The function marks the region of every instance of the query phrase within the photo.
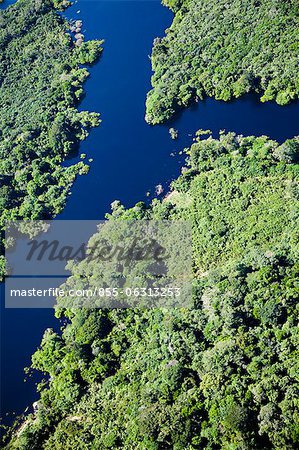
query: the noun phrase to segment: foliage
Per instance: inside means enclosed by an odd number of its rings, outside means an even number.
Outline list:
[[[87,137],[90,128],[99,125],[99,114],[79,111],[75,108],[83,94],[82,86],[88,75],[88,71],[80,64],[90,64],[96,61],[102,50],[102,41],[84,42],[81,47],[75,46],[67,31],[68,23],[55,9],[52,1],[20,0],[17,3],[0,12],[0,102],[2,107],[0,121],[0,225],[2,229],[6,220],[47,218],[55,216],[62,210],[71,187],[77,175],[86,172],[88,167],[82,162],[67,166],[61,164],[69,157],[75,155],[79,142]],[[61,8],[65,6],[64,2],[56,1],[55,6]]]
[[[281,105],[285,105],[299,96],[298,60],[299,45],[298,28],[299,9],[297,0],[284,1],[272,0],[192,0],[164,0],[165,4],[174,10],[175,16],[172,25],[166,32],[166,37],[155,40],[151,59],[154,72],[152,79],[153,90],[148,93],[146,119],[152,125],[170,119],[177,110],[188,105],[193,101],[202,99],[207,95],[226,101],[239,97],[249,92],[261,93],[261,102],[274,100]]]
[[[178,138],[178,130],[177,130],[172,127],[169,129],[169,133],[172,139],[174,140]]]
[[[299,139],[295,138],[281,145],[265,137],[245,137],[222,133],[218,139],[202,138],[203,132],[198,132],[197,140],[188,151],[188,168],[173,184],[173,191],[162,201],[155,200],[149,208],[140,203],[128,211],[118,202],[114,202],[109,221],[183,219],[191,221],[193,230],[194,276],[194,308],[156,309],[57,309],[56,315],[63,320],[61,336],[50,329],[46,331],[41,346],[32,359],[33,367],[51,377],[40,386],[40,398],[37,412],[26,418],[21,428],[13,432],[8,449],[81,449],[168,450],[222,449],[239,450],[294,449],[299,445],[298,286],[298,228],[299,222],[298,197],[299,167],[297,163]],[[73,286],[102,285],[101,267],[94,261],[71,263]]]

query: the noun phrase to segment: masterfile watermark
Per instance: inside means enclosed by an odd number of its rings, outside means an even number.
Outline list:
[[[30,261],[34,259],[41,261],[46,258],[50,261],[60,261],[77,260],[81,261],[85,259],[90,262],[94,260],[101,261],[108,261],[115,257],[118,261],[141,260],[148,260],[150,257],[157,261],[162,260],[167,257],[165,250],[155,239],[142,238],[141,240],[135,238],[128,249],[119,244],[111,245],[104,243],[88,247],[85,243],[82,243],[79,248],[61,244],[58,240],[49,241],[45,240],[40,241],[35,239],[28,243],[29,249],[28,253],[26,257],[26,261]]]
[[[98,222],[92,221],[56,221],[11,222],[7,224],[5,237],[6,245],[7,274],[6,281],[6,307],[53,307],[56,301],[60,306],[73,308],[80,307],[128,307],[185,306],[191,302],[192,260],[192,235],[191,224],[187,221],[115,220]]]

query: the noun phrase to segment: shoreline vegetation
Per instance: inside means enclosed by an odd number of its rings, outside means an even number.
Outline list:
[[[166,37],[155,39],[151,59],[153,72],[152,81],[152,89],[148,94],[146,105],[146,121],[151,124],[162,123],[172,118],[178,111],[194,102],[198,102],[206,97],[214,97],[218,100],[229,101],[250,92],[261,94],[261,102],[274,101],[283,106],[299,98],[299,37],[298,33],[299,23],[299,9],[297,0],[284,1],[270,0],[189,0],[164,0],[163,4],[174,12],[174,18],[171,26],[166,31]]]
[[[89,166],[82,161],[67,167],[62,166],[63,161],[76,155],[80,142],[87,137],[90,129],[100,124],[100,118],[98,113],[76,110],[80,100],[84,94],[83,85],[89,73],[86,67],[96,62],[101,55],[103,40],[83,41],[82,35],[76,39],[70,32],[70,24],[58,12],[68,6],[69,2],[57,0],[20,0],[0,13],[0,101],[1,105],[0,130],[0,230],[4,229],[5,222],[11,220],[30,220],[51,218],[61,212],[77,175],[87,173]],[[1,243],[0,273],[4,274],[3,242]]]
[[[213,139],[208,132],[199,130],[195,141],[187,151],[187,161],[181,176],[172,183],[172,192],[162,201],[155,199],[149,207],[142,202],[127,210],[118,202],[113,202],[109,221],[145,220],[188,220],[192,222],[194,266],[193,294],[194,308],[116,309],[71,308],[74,298],[63,298],[63,308],[59,303],[55,314],[61,321],[61,334],[47,329],[40,347],[32,358],[32,368],[46,375],[39,387],[40,397],[33,412],[12,430],[7,450],[95,449],[152,450],[192,450],[201,449],[264,450],[295,449],[299,443],[298,364],[299,333],[298,328],[298,232],[299,138],[291,139],[280,145],[267,137],[247,137],[221,132],[218,139]],[[71,275],[65,286],[91,289],[113,281],[114,269],[104,276],[96,261],[82,261],[69,264]],[[99,238],[96,233],[91,239],[91,247]]]

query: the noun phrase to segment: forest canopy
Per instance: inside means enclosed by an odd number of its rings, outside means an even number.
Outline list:
[[[149,207],[141,203],[127,210],[118,202],[113,203],[112,213],[107,216],[110,221],[139,220],[190,220],[193,228],[194,279],[193,292],[195,308],[125,309],[67,309],[58,304],[56,314],[62,321],[61,334],[49,329],[45,333],[40,347],[32,359],[32,367],[44,373],[45,379],[40,386],[40,397],[35,412],[24,419],[20,428],[17,424],[6,449],[39,450],[61,449],[188,450],[256,450],[292,450],[299,445],[299,353],[298,317],[299,138],[290,139],[281,145],[266,137],[246,137],[221,133],[219,139],[203,138],[200,130],[195,142],[187,152],[188,160],[182,174],[173,184],[173,191],[162,201],[155,199]],[[69,283],[78,288],[99,286],[103,281],[97,261],[72,263]]]
[[[90,128],[99,125],[99,114],[76,110],[83,93],[82,85],[88,76],[88,70],[81,65],[95,62],[102,50],[102,41],[83,42],[80,46],[76,45],[69,32],[69,24],[55,8],[61,8],[65,2],[46,0],[19,0],[17,3],[0,12],[0,102],[1,106],[0,127],[0,226],[2,230],[6,220],[47,218],[55,216],[62,210],[71,186],[77,174],[85,173],[89,167],[82,162],[63,167],[62,162],[70,156],[75,155],[79,142],[87,137]]]
[[[155,39],[151,57],[153,72],[152,83],[153,89],[149,92],[146,105],[146,120],[153,124],[162,122],[171,118],[177,110],[207,96],[226,101],[239,97],[249,92],[259,93],[263,102],[272,100],[283,106],[298,98],[299,90],[299,6],[297,0],[230,0],[165,0],[163,3],[174,11],[175,15],[173,22],[163,39]]]

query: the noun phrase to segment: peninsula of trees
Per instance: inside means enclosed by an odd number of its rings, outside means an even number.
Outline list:
[[[36,219],[53,217],[61,211],[77,174],[86,173],[88,166],[82,162],[67,166],[60,164],[67,158],[75,153],[81,140],[85,139],[90,128],[98,125],[100,121],[98,113],[80,112],[75,108],[83,94],[82,86],[88,75],[88,70],[81,65],[93,64],[102,52],[102,41],[82,42],[77,46],[69,32],[69,24],[56,9],[64,6],[66,2],[46,0],[19,0],[17,3],[0,12],[0,102],[1,106],[0,125],[0,228],[3,229],[6,220]],[[2,267],[4,260],[0,255]]]
[[[207,96],[226,101],[239,97],[249,92],[259,93],[263,102],[272,100],[283,106],[293,100],[298,99],[299,91],[299,8],[297,0],[176,0],[164,0],[164,4],[172,9],[175,14],[174,20],[163,39],[156,38],[152,53],[152,66],[154,73],[152,80],[153,90],[149,92],[146,107],[146,120],[152,124],[160,123],[171,118],[178,110],[194,101],[198,101]]]

